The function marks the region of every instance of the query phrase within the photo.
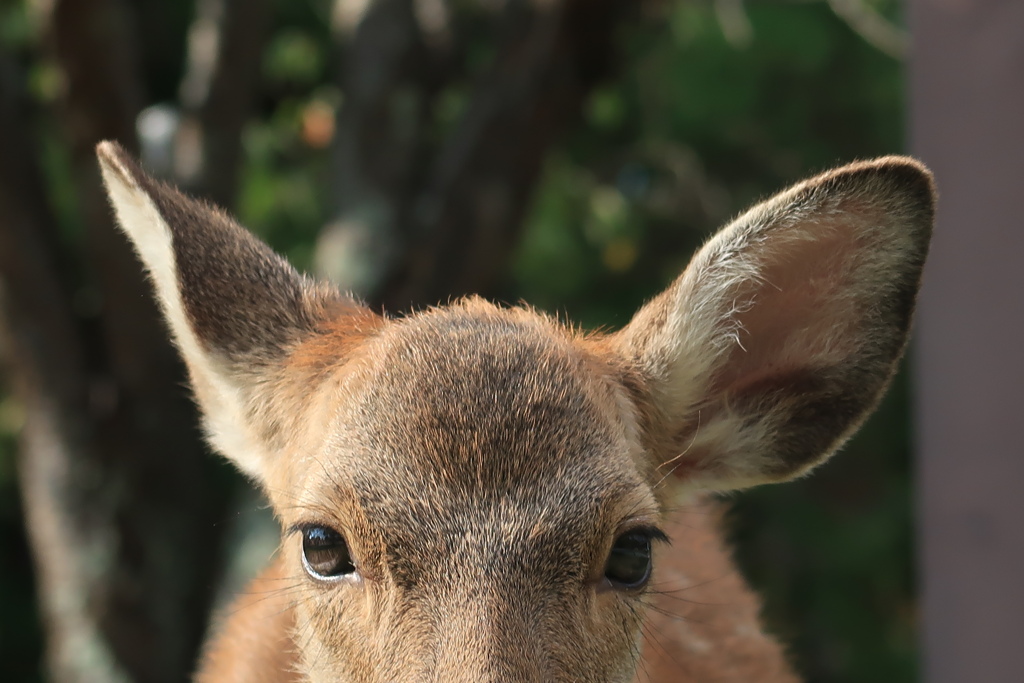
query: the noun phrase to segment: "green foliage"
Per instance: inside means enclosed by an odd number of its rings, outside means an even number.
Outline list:
[[[324,52],[313,37],[304,32],[294,29],[290,29],[279,32],[270,42],[264,61],[264,73],[269,81],[277,83],[293,83],[297,85],[309,85],[317,82],[323,70],[325,58]]]

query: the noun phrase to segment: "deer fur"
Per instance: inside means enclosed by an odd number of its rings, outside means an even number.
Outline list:
[[[800,183],[741,215],[709,241],[675,282],[641,309],[626,327],[612,334],[585,334],[526,307],[504,308],[473,298],[395,319],[377,314],[329,285],[306,278],[221,211],[151,178],[115,143],[104,142],[96,150],[117,219],[148,269],[174,339],[185,360],[210,443],[264,489],[284,530],[279,553],[270,566],[223,616],[196,675],[199,682],[584,682],[796,681],[782,650],[760,627],[757,600],[735,570],[720,538],[719,509],[710,494],[800,477],[833,454],[880,400],[905,346],[933,221],[934,191],[930,173],[912,158],[890,157],[845,166]],[[623,587],[606,564],[623,533],[653,534],[653,576],[641,586]],[[309,571],[303,559],[310,528],[334,530],[351,553],[351,570],[327,577]]]

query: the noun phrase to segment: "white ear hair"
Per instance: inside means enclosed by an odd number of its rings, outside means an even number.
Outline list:
[[[665,457],[681,476],[701,488],[730,489],[799,476],[834,452],[874,406],[887,385],[905,345],[933,221],[934,190],[929,172],[913,159],[890,157],[843,167],[800,184],[751,209],[712,238],[673,285],[642,309],[617,337],[621,347],[645,376]]]
[[[125,166],[123,151],[111,142],[101,142],[97,148],[103,179],[121,228],[130,239],[152,278],[155,290],[177,346],[187,364],[195,393],[204,409],[204,425],[207,436],[214,448],[228,456],[248,475],[259,480],[266,455],[262,444],[247,428],[246,403],[239,386],[232,382],[227,360],[212,350],[204,348],[190,322],[182,297],[171,230],[149,194],[138,182],[138,169]]]
[[[211,443],[252,477],[263,478],[269,458],[294,410],[275,411],[274,399],[284,384],[300,382],[302,378],[282,372],[282,362],[301,340],[310,338],[332,316],[364,309],[332,288],[307,281],[285,261],[219,209],[186,196],[147,175],[117,143],[103,142],[97,148],[103,178],[120,224],[148,270],[174,338],[185,361]]]

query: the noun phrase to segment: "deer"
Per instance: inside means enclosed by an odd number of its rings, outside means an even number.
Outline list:
[[[935,185],[928,168],[910,157],[890,156],[841,166],[796,184],[741,214],[707,241],[676,280],[617,331],[586,332],[524,305],[503,307],[473,296],[398,317],[376,312],[330,284],[303,275],[223,211],[152,177],[116,142],[101,142],[96,151],[117,222],[144,264],[188,374],[209,443],[261,487],[282,527],[280,549],[267,567],[221,616],[195,674],[200,683],[586,682],[590,683],[787,682],[799,681],[782,647],[760,624],[760,600],[739,575],[723,537],[720,494],[804,476],[835,453],[879,402],[905,350],[934,219]]]

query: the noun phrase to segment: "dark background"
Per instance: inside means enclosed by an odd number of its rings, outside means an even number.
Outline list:
[[[904,150],[906,34],[896,0],[833,1],[585,0],[335,0],[54,0],[49,3],[0,0],[0,410],[0,665],[4,681],[102,681],[180,681],[189,673],[211,606],[251,517],[261,504],[244,493],[245,483],[200,443],[176,358],[166,342],[133,255],[113,229],[91,149],[100,138],[119,138],[166,178],[226,206],[302,269],[329,274],[373,303],[398,312],[474,291],[509,303],[523,300],[591,326],[618,326],[684,267],[692,250],[714,229],[754,200],[829,165]],[[737,494],[729,520],[739,560],[765,599],[765,623],[791,647],[793,661],[809,681],[915,681],[918,616],[913,556],[908,380],[901,375],[879,411],[840,456],[806,480]]]

